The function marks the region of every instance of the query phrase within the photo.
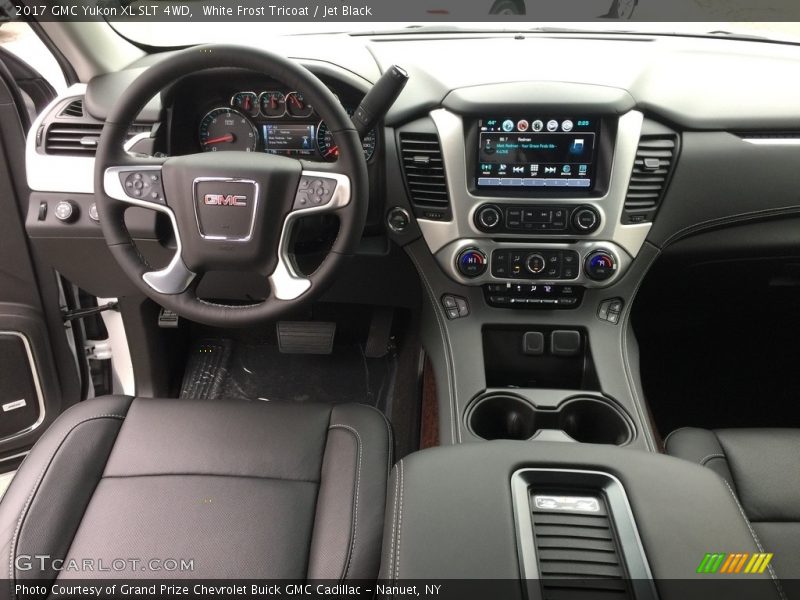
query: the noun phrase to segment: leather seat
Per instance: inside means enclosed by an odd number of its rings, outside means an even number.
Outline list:
[[[108,578],[109,572],[73,572],[48,559],[42,571],[38,562],[28,571],[29,557],[43,555],[67,561],[87,559],[110,566],[113,560],[133,558],[143,562],[113,572],[113,577],[221,579],[375,579],[378,573],[386,488],[392,450],[389,424],[380,412],[362,404],[334,405],[267,402],[216,402],[110,396],[82,402],[63,413],[43,435],[24,462],[0,504],[0,579],[12,580],[39,578],[39,583],[66,578]],[[185,570],[152,572],[148,560],[187,559]]]
[[[765,552],[775,553],[772,562],[778,577],[784,579],[800,579],[800,429],[735,429],[709,430],[693,428],[675,430],[665,441],[667,453],[705,466],[717,472],[731,487]]]

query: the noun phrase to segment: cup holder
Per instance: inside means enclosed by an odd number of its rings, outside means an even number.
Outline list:
[[[467,414],[467,426],[476,436],[488,440],[504,439],[511,440],[528,440],[545,430],[561,431],[574,441],[585,443],[624,445],[631,440],[633,432],[630,423],[621,410],[607,401],[596,398],[576,398],[565,401],[557,409],[540,409],[521,397],[508,394],[490,394],[477,399]]]
[[[568,401],[560,406],[558,412],[558,427],[576,441],[585,443],[610,444],[621,446],[629,442],[632,436],[630,427],[620,410],[603,401],[587,398],[581,398]]]
[[[484,397],[477,402],[470,413],[469,420],[473,432],[480,437],[489,440],[501,439],[520,440],[526,440],[532,437],[537,430],[536,421],[536,410],[531,404],[520,398],[508,395],[493,395]]]

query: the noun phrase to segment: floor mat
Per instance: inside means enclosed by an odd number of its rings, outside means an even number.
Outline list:
[[[190,351],[190,358],[180,396],[207,399],[240,399],[247,400],[339,403],[354,402],[369,404],[385,411],[390,408],[396,358],[392,353],[382,358],[366,358],[360,343],[336,345],[330,355],[284,354],[279,351],[277,344],[265,342],[253,343],[228,340],[202,340]]]

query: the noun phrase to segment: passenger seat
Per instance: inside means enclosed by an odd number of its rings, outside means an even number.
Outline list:
[[[786,580],[800,578],[800,429],[782,428],[708,430],[688,427],[676,430],[665,439],[667,454],[694,462],[713,470],[726,480],[737,498],[764,551],[774,553],[772,563],[779,578]],[[733,552],[737,549],[719,549]],[[703,508],[712,511],[713,506]]]

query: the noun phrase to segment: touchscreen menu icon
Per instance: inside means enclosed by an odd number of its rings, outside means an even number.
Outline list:
[[[583,153],[585,145],[585,141],[581,138],[573,139],[570,149],[570,153],[575,154],[579,154]]]

